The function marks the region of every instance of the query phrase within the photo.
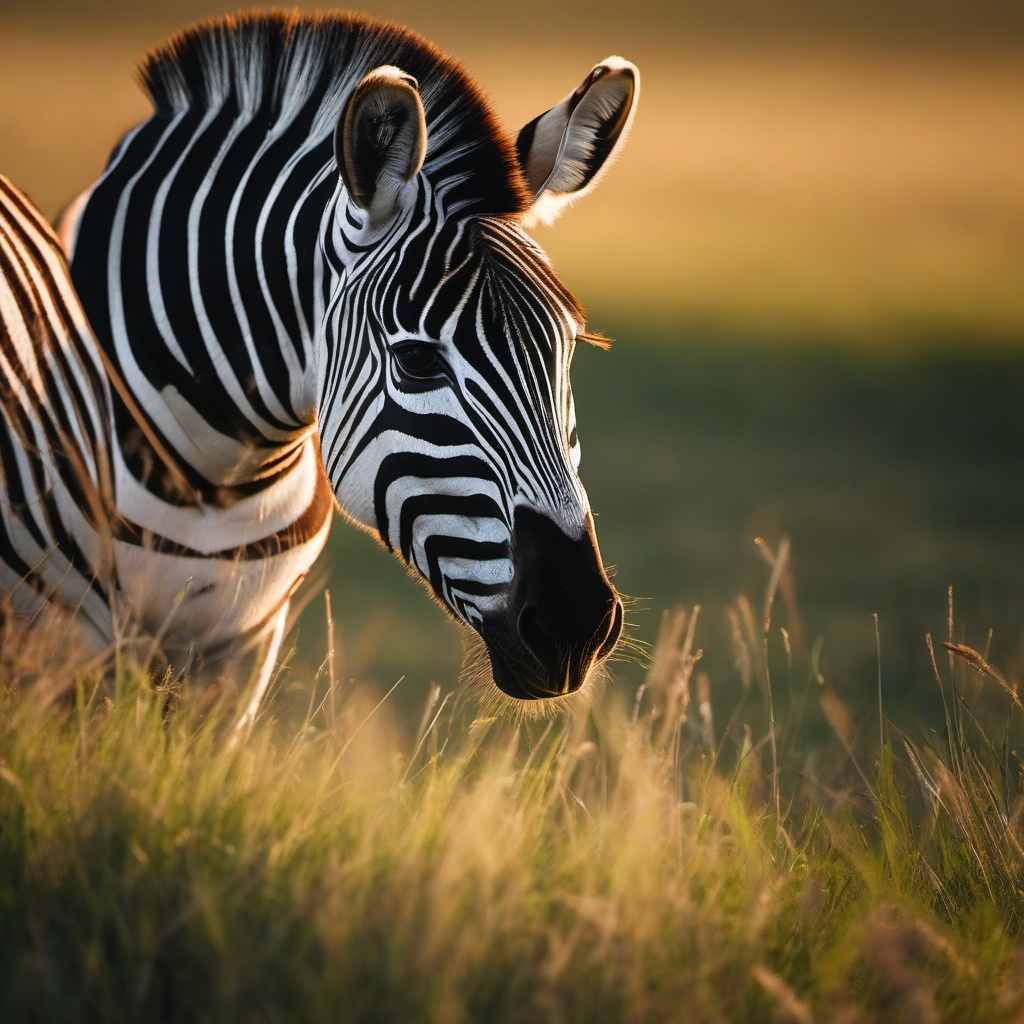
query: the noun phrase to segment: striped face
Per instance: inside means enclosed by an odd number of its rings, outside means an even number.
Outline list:
[[[446,608],[480,634],[487,647],[494,682],[507,694],[520,699],[555,697],[574,691],[614,645],[621,631],[622,605],[602,566],[586,494],[577,474],[580,453],[569,376],[573,345],[584,328],[581,309],[515,219],[463,214],[421,170],[428,146],[426,120],[415,79],[387,65],[367,74],[348,100],[334,137],[340,182],[322,239],[324,255],[338,282],[328,304],[318,393],[319,427],[325,467],[343,511],[374,533],[423,580]],[[523,173],[548,211],[590,187],[626,127],[632,107],[635,68],[602,64],[564,103],[525,128],[518,149]]]
[[[340,282],[328,306],[325,363],[320,381],[319,426],[325,466],[343,511],[373,533],[423,579],[442,603],[512,660],[494,673],[501,687],[517,698],[554,695],[578,688],[591,664],[610,649],[618,635],[621,611],[597,554],[587,496],[577,474],[580,452],[568,373],[576,335],[582,328],[578,306],[554,275],[545,256],[515,223],[494,219],[449,217],[424,179],[419,178],[407,211],[379,231],[341,188],[325,253]],[[584,659],[556,655],[553,675],[520,636],[535,604],[590,603],[594,608],[570,640]],[[561,625],[537,625],[536,648],[563,647]],[[538,580],[545,563],[566,568],[541,587],[532,603],[524,594]],[[561,621],[566,610],[555,606],[553,618]]]

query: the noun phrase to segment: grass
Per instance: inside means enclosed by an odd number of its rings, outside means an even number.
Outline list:
[[[332,678],[328,660],[312,687],[285,676],[274,702],[242,743],[229,742],[230,708],[158,681],[127,663],[105,679],[61,669],[55,642],[37,633],[5,637],[0,724],[0,1013],[4,1020],[493,1021],[1011,1021],[1024,1010],[1024,828],[1019,697],[982,651],[933,643],[945,715],[942,730],[911,734],[883,722],[883,747],[854,734],[848,709],[817,673],[812,647],[802,649],[786,550],[762,548],[773,569],[762,601],[737,603],[732,655],[750,692],[737,708],[721,704],[718,682],[702,671],[700,616],[667,615],[644,688],[630,700],[616,687],[592,694],[555,723],[481,720],[459,696],[431,691],[416,729],[407,731],[374,692]],[[813,715],[833,724],[831,741],[807,730]],[[900,682],[882,675],[882,697]]]

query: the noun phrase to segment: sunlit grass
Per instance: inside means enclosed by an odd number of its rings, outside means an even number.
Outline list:
[[[772,571],[764,598],[734,605],[733,658],[750,694],[738,709],[716,704],[716,681],[701,673],[701,618],[680,611],[666,617],[644,688],[631,700],[611,689],[560,720],[522,724],[482,718],[456,692],[430,691],[415,729],[396,719],[381,696],[339,679],[331,657],[310,686],[282,678],[276,698],[243,741],[232,742],[230,704],[161,684],[139,668],[69,677],[36,632],[5,637],[0,715],[0,1017],[6,1020],[249,1020],[614,1021],[1013,1020],[1024,1008],[1020,938],[1024,915],[1024,810],[1016,691],[981,650],[933,643],[947,714],[944,736],[883,724],[884,747],[854,735],[848,713],[806,649],[792,600],[787,551],[763,549]],[[837,735],[825,742],[805,726],[808,713],[825,714]]]

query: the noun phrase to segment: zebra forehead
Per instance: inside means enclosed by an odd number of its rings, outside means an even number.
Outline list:
[[[399,67],[417,80],[429,131],[424,174],[437,185],[449,183],[451,197],[463,211],[510,217],[522,213],[531,202],[510,134],[500,124],[483,93],[460,64],[418,34],[399,25],[348,12],[255,11],[203,21],[174,36],[149,53],[140,66],[139,78],[158,116],[170,117],[187,110],[235,105],[241,116],[264,120],[272,134],[300,126],[316,145],[324,147],[325,163],[331,159],[331,136],[347,96],[366,73],[385,64]]]
[[[501,308],[521,313],[530,311],[566,317],[568,326],[576,332],[585,331],[585,311],[575,296],[560,279],[543,250],[516,225],[492,218],[479,218],[480,253],[483,269],[483,278]]]
[[[473,217],[469,221],[456,217],[437,222],[434,236],[424,235],[413,245],[402,245],[403,265],[396,274],[390,264],[381,263],[378,268],[386,277],[391,295],[389,328],[440,337],[455,323],[463,336],[472,336],[478,326],[504,334],[513,346],[526,338],[553,343],[585,335],[585,312],[576,297],[562,282],[542,249],[517,224],[501,218]]]

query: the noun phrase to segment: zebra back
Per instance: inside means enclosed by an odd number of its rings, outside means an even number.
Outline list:
[[[110,439],[111,405],[104,365],[71,282],[61,246],[49,225],[29,199],[6,178],[0,177],[0,586],[17,610],[33,615],[47,600],[78,610],[94,636],[109,636],[114,577],[110,546],[112,511]]]

